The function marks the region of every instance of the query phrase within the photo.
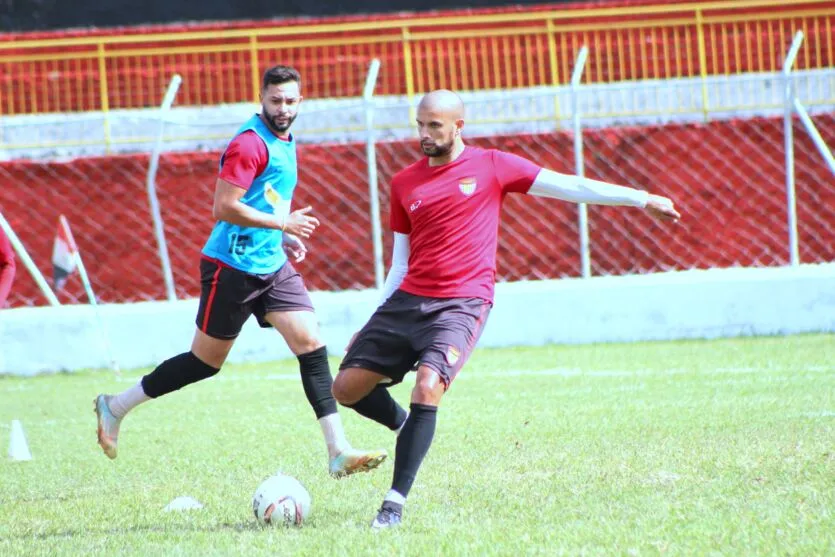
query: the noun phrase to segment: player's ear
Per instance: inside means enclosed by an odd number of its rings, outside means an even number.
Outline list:
[[[464,126],[464,120],[462,119],[458,119],[455,121],[456,135],[460,135],[460,133],[462,130]]]

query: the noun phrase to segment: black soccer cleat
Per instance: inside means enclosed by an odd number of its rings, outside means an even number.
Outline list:
[[[376,531],[401,525],[403,505],[388,501],[384,501],[376,517],[371,524],[371,528]]]

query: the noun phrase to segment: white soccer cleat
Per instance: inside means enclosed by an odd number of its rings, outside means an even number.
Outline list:
[[[354,449],[347,449],[331,460],[329,467],[329,472],[331,476],[338,479],[347,476],[360,472],[368,472],[378,467],[387,457],[387,453],[385,450],[369,451],[365,451]]]
[[[98,424],[97,431],[98,443],[106,455],[111,459],[117,458],[117,447],[118,437],[121,419],[114,416],[111,412],[108,403],[112,397],[109,395],[98,395],[94,402],[94,406]]]

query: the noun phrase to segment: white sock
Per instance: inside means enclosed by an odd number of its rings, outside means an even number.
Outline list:
[[[388,501],[401,505],[404,505],[406,501],[405,497],[394,489],[390,489],[383,500]]]
[[[407,410],[407,415],[403,422],[401,424],[395,431],[396,436],[399,436],[407,421],[409,416],[409,412]]]
[[[145,393],[140,382],[121,393],[113,396],[108,403],[111,413],[117,418],[122,418],[131,410],[138,405],[151,399]]]
[[[327,446],[329,457],[334,458],[344,451],[351,448],[350,444],[347,440],[340,417],[338,413],[334,413],[323,417],[318,420],[321,426],[322,430]]]

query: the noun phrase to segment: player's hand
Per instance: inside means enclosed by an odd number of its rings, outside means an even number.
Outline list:
[[[650,194],[645,209],[650,215],[661,220],[677,222],[681,216],[674,206],[672,200],[666,197]]]
[[[298,263],[304,260],[306,256],[307,249],[303,242],[295,235],[285,232],[283,235],[283,248],[288,255],[293,258],[293,263]]]
[[[312,210],[312,206],[310,206],[291,212],[284,221],[283,231],[294,235],[301,238],[309,238],[317,226],[320,224],[318,219],[309,214]]]

